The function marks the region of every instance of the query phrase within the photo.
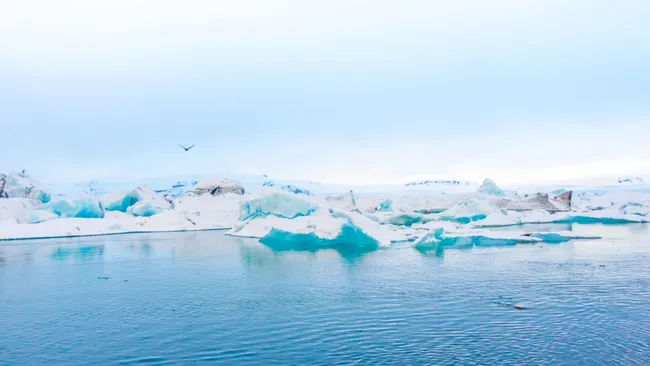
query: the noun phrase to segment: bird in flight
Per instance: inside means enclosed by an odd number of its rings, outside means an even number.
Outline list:
[[[188,151],[194,147],[194,145],[188,146],[190,147],[186,147],[184,146],[179,144],[180,148],[181,147],[186,151]]]

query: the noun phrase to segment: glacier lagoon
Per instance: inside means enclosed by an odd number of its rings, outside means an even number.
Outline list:
[[[388,364],[644,364],[650,357],[650,230],[648,224],[609,225],[547,224],[511,228],[542,232],[570,231],[577,235],[600,236],[602,240],[581,240],[554,244],[538,243],[436,250],[396,244],[384,249],[351,249],[347,247],[322,250],[267,246],[254,239],[225,236],[223,231],[121,235],[7,242],[0,243],[0,364],[17,364],[331,364],[335,363]]]

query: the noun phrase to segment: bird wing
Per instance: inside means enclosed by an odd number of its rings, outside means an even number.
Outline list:
[[[192,145],[185,150],[188,150],[194,147],[194,145]]]
[[[183,148],[183,149],[187,151],[187,148],[180,144],[178,145]]]

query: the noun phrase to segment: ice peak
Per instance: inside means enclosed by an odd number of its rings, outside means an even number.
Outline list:
[[[495,182],[487,178],[483,181],[483,182],[481,186],[478,188],[477,193],[481,193],[494,196],[505,196],[505,194],[503,190],[497,186]]]
[[[413,186],[420,186],[441,185],[455,185],[468,184],[468,182],[464,182],[457,180],[423,180],[421,181],[417,181],[409,182],[405,184],[406,187]]]

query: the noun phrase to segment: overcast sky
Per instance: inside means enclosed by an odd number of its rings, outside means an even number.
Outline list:
[[[648,175],[650,165],[650,0],[573,0],[413,1],[409,0],[213,1],[22,1],[0,0],[0,171],[27,169],[40,180],[130,179],[230,171],[348,184],[393,183],[435,178],[480,180],[486,176],[505,184],[587,179],[601,175]],[[178,144],[197,146],[185,153]]]

